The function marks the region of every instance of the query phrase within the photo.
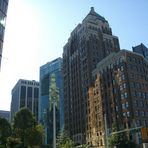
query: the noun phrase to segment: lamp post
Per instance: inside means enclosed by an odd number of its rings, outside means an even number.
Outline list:
[[[51,76],[50,80],[49,95],[51,100],[50,101],[50,109],[54,108],[53,109],[53,148],[56,148],[56,106],[58,109],[59,94],[59,92],[56,86],[56,78],[54,73],[52,73]]]
[[[56,148],[56,110],[55,106],[56,104],[55,103],[57,102],[53,101],[53,148]]]

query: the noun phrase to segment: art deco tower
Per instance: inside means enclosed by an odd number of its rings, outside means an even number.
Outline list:
[[[116,36],[112,35],[112,31],[106,19],[95,12],[93,6],[88,15],[84,19],[81,24],[79,24],[72,32],[70,37],[63,50],[63,65],[64,87],[64,99],[65,127],[70,133],[70,135],[77,144],[81,144],[85,142],[86,138],[87,118],[87,101],[88,97],[87,93],[89,87],[92,82],[92,71],[96,68],[96,64],[111,53],[116,52],[120,50],[118,38]]]
[[[0,68],[1,66],[2,53],[3,43],[4,36],[5,26],[6,17],[8,2],[8,0],[0,0]]]

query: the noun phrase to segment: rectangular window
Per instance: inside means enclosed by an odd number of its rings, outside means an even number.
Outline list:
[[[126,107],[127,109],[129,105],[127,101],[126,103]]]
[[[124,67],[122,66],[120,68],[122,72],[124,69]]]
[[[127,85],[125,82],[123,85],[124,90],[125,88],[126,90]]]
[[[125,104],[123,102],[122,107],[122,109],[125,109]]]
[[[123,81],[124,79],[125,81],[125,75],[123,73],[121,77]]]
[[[141,126],[141,121],[139,120],[136,121],[136,126]]]
[[[26,93],[26,86],[21,86],[21,91],[20,98],[21,96],[20,101],[20,107],[25,107]]]
[[[126,115],[125,111],[123,114],[124,118]]]
[[[130,75],[130,78],[134,78],[134,74],[132,72]]]
[[[145,93],[143,91],[142,95],[144,99],[146,98]]]
[[[124,94],[121,94],[121,99],[124,99]]]
[[[144,105],[143,101],[140,101],[140,106],[143,107]]]
[[[138,106],[138,100],[135,100],[134,103],[137,108]]]
[[[124,93],[125,98],[129,97],[128,96],[127,92]]]
[[[144,116],[145,115],[144,111],[141,111],[141,116]]]
[[[127,117],[130,117],[130,112],[128,110],[127,115]]]
[[[34,98],[39,98],[39,88],[34,88]]]
[[[124,90],[123,89],[123,86],[121,84],[120,86],[120,91]]]

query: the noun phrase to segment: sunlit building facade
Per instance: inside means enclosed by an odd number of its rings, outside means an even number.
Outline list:
[[[55,76],[56,84],[56,88],[58,91],[58,95],[59,97],[57,105],[58,103],[58,105],[56,109],[56,132],[58,135],[59,130],[64,128],[64,114],[63,90],[63,83],[62,66],[62,62],[63,62],[62,58],[58,58],[40,67],[40,91],[39,110],[39,118],[40,124],[41,122],[44,127],[45,131],[45,144],[49,145],[49,147],[52,147],[53,145],[53,113],[52,98],[50,98],[50,93],[51,79],[51,75],[54,74]]]
[[[148,61],[144,57],[139,54],[126,50],[122,50],[117,53],[113,53],[98,63],[96,68],[93,72],[94,84],[89,88],[88,111],[88,118],[87,139],[87,143],[100,148],[104,148],[106,143],[105,138],[105,118],[106,120],[106,124],[107,128],[106,130],[111,133],[112,131],[112,127],[115,122],[119,131],[121,130],[128,129],[136,127],[148,127]],[[134,133],[130,132],[129,139],[139,144],[142,142],[140,129],[136,132],[140,136],[136,138],[136,133]]]
[[[6,22],[7,10],[9,0],[0,0],[0,69],[1,67],[2,54],[3,46],[4,37],[5,27]]]
[[[13,118],[16,112],[20,110],[21,108],[25,107],[30,109],[35,116],[37,121],[38,119],[38,110],[39,94],[39,82],[38,82],[34,80],[30,81],[31,80],[26,80],[20,79],[17,83],[12,90],[12,94],[11,107],[11,121],[13,121]]]

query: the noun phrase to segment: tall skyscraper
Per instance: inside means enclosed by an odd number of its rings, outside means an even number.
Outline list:
[[[132,51],[138,53],[142,55],[148,60],[148,49],[145,45],[141,43],[141,44],[131,48],[134,50]]]
[[[95,80],[94,84],[89,88],[88,111],[88,118],[87,139],[87,143],[102,148],[105,146],[105,117],[106,115],[107,128],[111,130],[114,123],[116,124],[119,131],[136,127],[144,127],[148,128],[148,75],[147,77],[148,71],[148,61],[142,56],[136,53],[126,50],[122,50],[117,53],[113,53],[98,63],[96,68],[93,72],[93,76]],[[129,135],[130,140],[135,142],[139,144],[141,141],[140,132],[139,128],[138,138],[135,137],[136,133],[134,130],[134,133],[130,132],[130,137]]]
[[[88,15],[84,19],[81,24],[80,24],[73,30],[69,39],[63,50],[63,66],[64,88],[64,99],[65,127],[70,133],[70,135],[77,144],[85,143],[86,139],[87,116],[87,108],[86,110],[88,96],[87,94],[88,88],[92,82],[92,71],[96,68],[96,64],[111,53],[116,52],[120,50],[118,38],[116,36],[112,35],[112,31],[106,19],[95,12],[93,6]]]
[[[8,2],[10,0],[0,0],[0,69],[1,67],[2,52],[3,46],[4,36],[5,27],[6,17],[7,12]]]
[[[63,93],[63,84],[62,65],[62,58],[58,58],[40,67],[40,91],[39,112],[39,119],[40,121],[43,125],[45,129],[45,144],[48,144],[50,148],[51,147],[53,146],[53,108],[52,103],[51,92],[50,90],[52,85],[51,81],[52,81],[51,77],[54,73],[56,85],[56,90],[57,88],[59,99],[58,97],[58,102],[56,108],[56,132],[58,135],[59,130],[64,128],[64,117]]]
[[[12,90],[12,94],[11,107],[11,121],[13,121],[13,118],[16,112],[19,111],[20,108],[25,107],[29,108],[35,116],[38,121],[38,110],[39,94],[39,82],[38,82],[34,80],[30,81],[31,80],[26,80],[20,79],[17,83]]]

